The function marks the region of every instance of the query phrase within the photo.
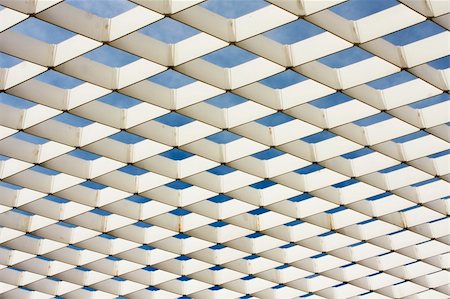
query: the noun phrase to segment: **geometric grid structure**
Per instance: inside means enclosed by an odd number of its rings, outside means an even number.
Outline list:
[[[179,0],[0,0],[0,225],[0,298],[13,298],[339,298],[449,298],[449,259],[450,162],[449,158],[450,2],[439,0]]]

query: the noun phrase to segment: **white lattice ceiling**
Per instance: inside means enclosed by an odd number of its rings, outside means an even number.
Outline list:
[[[0,0],[0,298],[76,298],[161,298],[272,298],[277,299],[300,298],[449,298],[449,255],[450,101],[450,2],[443,0],[103,0]]]

